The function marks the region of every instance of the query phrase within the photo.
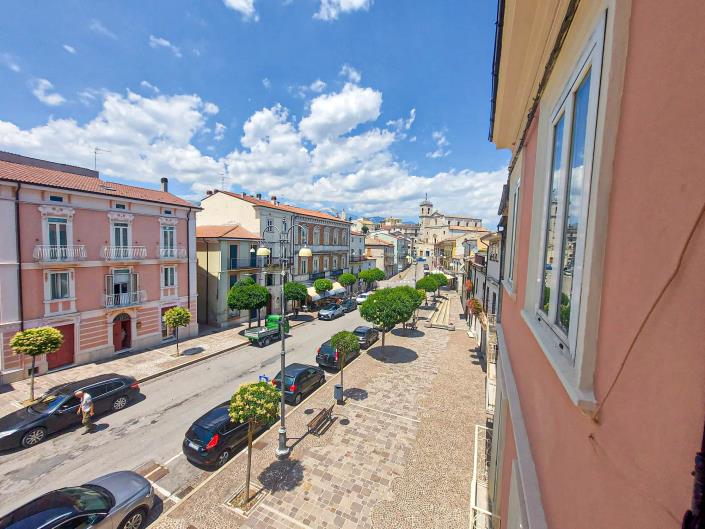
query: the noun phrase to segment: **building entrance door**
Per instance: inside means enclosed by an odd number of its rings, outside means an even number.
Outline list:
[[[63,334],[64,339],[61,348],[53,353],[47,354],[47,359],[48,369],[50,370],[74,363],[74,324],[55,327]]]
[[[129,315],[125,313],[121,313],[113,320],[113,335],[114,351],[117,352],[131,348],[131,319]]]

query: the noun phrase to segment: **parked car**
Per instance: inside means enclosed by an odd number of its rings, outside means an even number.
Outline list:
[[[118,471],[98,478],[78,487],[67,487],[49,492],[29,502],[0,518],[0,528],[5,529],[89,529],[139,529],[144,526],[149,512],[154,503],[154,491],[149,481],[138,474],[130,471]]]
[[[321,368],[298,363],[294,363],[286,366],[284,376],[284,392],[286,401],[295,404],[299,404],[303,397],[319,387],[325,383],[325,373]],[[272,384],[281,391],[281,371],[272,379]]]
[[[344,313],[342,306],[338,304],[330,304],[325,306],[320,309],[318,314],[318,318],[322,320],[332,320],[343,315]]]
[[[424,264],[423,266],[423,270],[426,271],[430,271],[430,268],[428,264]]]
[[[135,378],[116,374],[105,374],[80,381],[64,384],[51,389],[30,405],[0,419],[0,450],[10,449],[20,446],[27,448],[40,443],[49,435],[81,423],[82,416],[77,414],[79,399],[73,395],[76,390],[85,391],[91,395],[94,405],[94,413],[98,415],[123,409],[139,394],[139,386]]]
[[[363,303],[371,294],[371,292],[363,292],[365,293],[360,293],[356,298],[356,302],[358,305]]]
[[[344,312],[347,313],[354,311],[357,309],[357,304],[356,300],[352,299],[345,299],[341,304],[341,306]]]
[[[317,351],[316,360],[320,368],[326,367],[334,369],[340,369],[339,353],[332,345],[330,340],[328,340],[319,347]],[[359,351],[357,354],[346,358],[346,365],[359,355]]]
[[[247,423],[235,423],[231,421],[229,414],[230,401],[227,401],[213,408],[195,421],[187,431],[182,446],[182,451],[188,460],[197,464],[219,467],[226,463],[235,452],[247,443],[247,433],[248,427]],[[255,436],[261,434],[270,425],[259,425],[255,431]]]
[[[376,342],[379,338],[379,333],[377,329],[371,327],[365,326],[357,326],[353,332],[357,337],[360,344],[361,349],[365,349],[369,347],[372,343]]]

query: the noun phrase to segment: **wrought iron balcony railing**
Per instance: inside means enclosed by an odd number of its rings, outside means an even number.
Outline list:
[[[160,259],[183,259],[187,257],[186,249],[182,247],[164,247],[162,246],[158,248],[158,254]]]
[[[105,260],[114,261],[136,260],[145,259],[147,255],[146,246],[105,246],[102,253]]]
[[[139,304],[144,302],[145,298],[145,290],[138,290],[129,292],[116,294],[109,294],[105,295],[105,308],[124,307]]]
[[[86,259],[86,251],[84,245],[61,246],[42,245],[38,245],[34,247],[33,256],[34,260],[41,262],[70,262],[82,260]]]

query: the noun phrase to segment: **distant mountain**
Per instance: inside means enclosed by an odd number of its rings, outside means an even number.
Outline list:
[[[373,216],[375,217],[368,217],[371,221],[376,223],[380,223],[384,221],[385,217],[377,216]]]

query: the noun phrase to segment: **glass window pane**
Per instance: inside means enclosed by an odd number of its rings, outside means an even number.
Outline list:
[[[560,305],[557,317],[557,323],[567,332],[569,328],[571,300],[577,241],[580,227],[580,215],[583,203],[584,181],[584,160],[591,73],[587,73],[575,94],[570,147],[570,163],[568,168],[565,219],[562,237],[562,257],[560,274]]]
[[[558,193],[559,177],[561,169],[561,160],[562,144],[564,124],[564,116],[561,117],[554,127],[554,131],[552,155],[552,168],[550,176],[550,189],[546,230],[546,240],[544,258],[544,278],[542,292],[541,309],[548,315],[550,300],[550,292],[555,264],[554,261],[556,220],[558,205]]]

